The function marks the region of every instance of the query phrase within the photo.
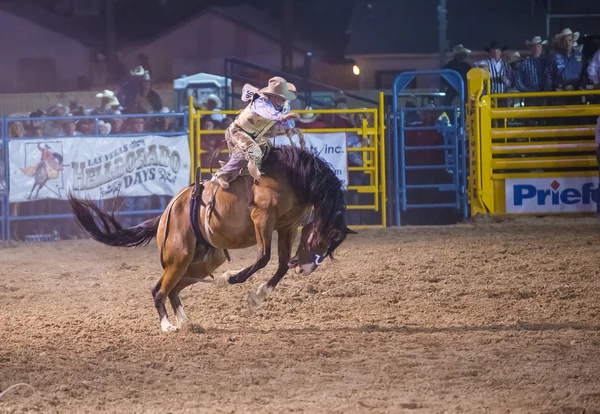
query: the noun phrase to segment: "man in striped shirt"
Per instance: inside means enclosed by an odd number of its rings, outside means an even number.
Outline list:
[[[502,46],[495,40],[491,42],[490,47],[486,47],[483,49],[490,54],[488,59],[475,63],[475,66],[486,69],[490,72],[490,83],[491,94],[505,93],[507,92],[507,88],[511,86],[511,68],[502,58],[502,54],[507,48],[506,46]]]
[[[540,92],[544,90],[544,73],[546,65],[546,60],[542,55],[542,47],[547,44],[547,41],[542,41],[541,36],[535,36],[531,41],[527,39],[526,43],[532,51],[532,55],[521,61],[519,70],[518,70],[515,83],[516,88],[522,92]]]

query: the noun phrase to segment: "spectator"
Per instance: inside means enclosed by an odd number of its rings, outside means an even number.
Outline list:
[[[113,135],[116,134],[124,133],[123,129],[124,119],[122,118],[111,118],[107,121],[111,124],[111,132]],[[121,111],[117,111],[113,114],[116,115],[121,115]]]
[[[142,108],[147,113],[156,112],[160,111],[163,106],[161,99],[157,92],[152,89],[150,76],[148,72],[146,72],[143,77],[139,91],[135,101],[136,105],[134,106],[137,108]]]
[[[222,101],[218,96],[214,94],[209,94],[203,106],[205,106],[207,111],[220,112],[222,107]],[[225,119],[226,115],[222,114],[215,113],[209,116],[213,121],[217,122],[221,122]]]
[[[121,103],[124,108],[129,111],[133,110],[136,106],[136,99],[139,94],[140,89],[142,80],[145,74],[144,68],[138,65],[134,70],[130,71],[130,75],[128,79],[120,86],[117,94],[117,98]]]
[[[530,48],[532,55],[522,60],[521,64],[516,76],[516,88],[522,92],[539,92],[544,90],[544,83],[543,79],[546,67],[546,59],[542,56],[543,48],[548,42],[542,40],[540,36],[535,36],[531,41],[527,39],[526,45]]]
[[[11,123],[9,132],[9,136],[13,138],[20,138],[24,137],[25,133],[25,130],[22,122],[18,121],[16,121]]]
[[[34,137],[41,137],[43,136],[43,132],[41,127],[37,126],[32,129],[31,136]]]
[[[587,70],[588,78],[590,82],[594,85],[594,89],[600,89],[600,49],[598,49],[589,63]]]
[[[65,119],[67,120],[58,121],[62,126],[62,132],[59,133],[58,136],[79,136],[84,135],[79,131],[77,131],[77,124],[80,120],[69,119]],[[72,116],[72,114],[68,114],[67,116]]]
[[[136,60],[136,65],[145,69],[147,73],[151,76],[152,76],[152,70],[149,56],[143,53],[139,53]]]
[[[202,119],[201,124],[201,129],[204,130],[215,130],[215,126],[213,121],[210,119],[204,118],[206,119]]]
[[[111,132],[111,124],[102,120],[99,120],[98,122],[98,126],[99,134],[102,135],[109,135]]]
[[[472,52],[461,44],[458,44],[453,49],[453,59],[443,66],[443,69],[453,70],[459,73],[464,83],[464,95],[466,100],[467,94],[467,74],[472,67],[466,60]],[[444,105],[449,106],[459,96],[458,91],[449,85],[446,85],[446,95],[444,101]]]
[[[508,92],[517,92],[515,85],[516,77],[521,66],[522,58],[519,51],[516,51],[510,55],[506,61],[511,69],[511,88],[508,88]]]
[[[96,94],[97,98],[101,99],[100,105],[92,110],[91,113],[93,115],[111,115],[115,113],[119,106],[119,101],[115,95],[113,91],[108,90],[104,90],[104,91]]]
[[[140,134],[145,132],[145,121],[144,119],[140,117],[141,118],[135,117],[137,118],[131,118],[127,119],[126,124],[125,130],[129,133],[136,134]]]
[[[583,88],[582,72],[583,66],[583,56],[580,51],[574,50],[574,45],[580,36],[578,32],[573,33],[570,28],[565,28],[561,33],[556,36],[557,43],[559,50],[551,54],[548,64],[545,71],[545,90],[549,91],[554,90],[571,90]]]
[[[507,46],[503,46],[497,41],[493,40],[490,45],[484,48],[485,51],[489,53],[488,59],[476,63],[475,66],[487,69],[490,73],[491,93],[495,94],[502,93],[506,93],[507,88],[511,86],[511,68],[501,57],[503,52],[507,49]]]

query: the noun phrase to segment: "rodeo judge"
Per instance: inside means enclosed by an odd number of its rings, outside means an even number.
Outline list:
[[[228,127],[225,133],[225,137],[230,154],[228,162],[216,172],[212,180],[225,189],[229,188],[229,183],[239,176],[242,170],[247,167],[250,174],[257,181],[261,175],[260,169],[263,158],[272,144],[267,138],[267,134],[275,135],[282,130],[290,137],[295,126],[294,119],[298,118],[297,114],[290,112],[289,101],[296,99],[297,95],[295,86],[279,76],[269,79],[268,86],[260,90],[254,88],[250,85],[245,85],[242,94],[242,100],[251,102],[236,118],[234,122]]]

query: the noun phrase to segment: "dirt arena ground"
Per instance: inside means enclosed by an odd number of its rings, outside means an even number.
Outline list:
[[[483,221],[455,226],[361,231],[340,248],[336,262],[328,262],[310,277],[288,276],[261,309],[251,314],[246,307],[246,295],[274,271],[274,263],[244,285],[221,289],[203,283],[183,292],[182,298],[187,314],[196,325],[176,333],[162,334],[149,292],[160,271],[156,246],[131,250],[106,247],[89,240],[30,245],[6,245],[0,248],[0,391],[19,381],[33,385],[35,393],[25,388],[12,389],[0,399],[0,412],[44,412],[279,413],[290,412],[377,413],[506,412],[529,413],[600,413],[600,220],[590,219],[524,219],[495,223]],[[234,261],[222,270],[237,269],[255,259],[254,249],[233,252]]]

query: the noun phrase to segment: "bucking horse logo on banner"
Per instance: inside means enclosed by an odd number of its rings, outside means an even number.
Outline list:
[[[51,147],[47,144],[42,145],[38,142],[37,147],[41,153],[41,160],[35,165],[30,165],[20,169],[26,175],[30,177],[34,177],[34,183],[30,193],[27,199],[37,199],[41,189],[45,187],[56,194],[60,197],[61,196],[45,184],[50,180],[59,180],[61,172],[64,168],[63,161],[63,156],[59,153],[53,151]],[[32,197],[33,193],[37,189],[34,197]],[[59,187],[57,191],[61,191]]]

